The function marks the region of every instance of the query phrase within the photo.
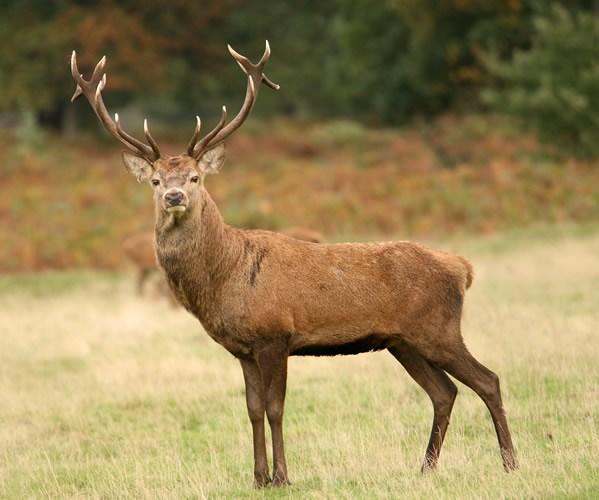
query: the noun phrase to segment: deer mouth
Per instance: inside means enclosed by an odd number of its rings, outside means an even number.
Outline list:
[[[177,205],[173,206],[170,206],[165,209],[169,213],[177,214],[181,214],[185,212],[187,207],[184,205]]]

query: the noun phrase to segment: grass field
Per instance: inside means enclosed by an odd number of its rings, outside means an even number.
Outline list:
[[[135,297],[132,275],[88,271],[0,277],[0,498],[281,498],[598,498],[599,489],[599,233],[574,230],[552,236],[507,235],[473,241],[451,241],[441,245],[469,256],[475,267],[475,283],[467,295],[463,331],[468,345],[479,360],[500,374],[505,404],[522,468],[516,474],[504,474],[492,425],[484,404],[461,384],[438,472],[422,476],[419,469],[431,423],[431,406],[426,396],[388,353],[332,358],[291,358],[285,421],[287,453],[292,487],[279,490],[252,490],[251,429],[246,415],[241,371],[236,361],[204,334],[194,319],[164,303]]]

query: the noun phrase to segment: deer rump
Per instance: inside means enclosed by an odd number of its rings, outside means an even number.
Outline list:
[[[464,294],[472,279],[472,267],[463,257],[431,250],[410,242],[367,244],[334,244],[322,245],[293,241],[272,233],[252,231],[254,237],[244,239],[241,275],[230,281],[232,288],[225,287],[222,301],[225,323],[229,323],[230,331],[238,331],[250,344],[264,337],[286,336],[290,355],[332,356],[382,350],[399,341],[419,343],[419,337],[449,335],[450,329],[458,332]]]

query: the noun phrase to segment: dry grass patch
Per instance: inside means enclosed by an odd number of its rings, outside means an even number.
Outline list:
[[[599,381],[597,332],[599,328],[599,235],[578,238],[494,244],[460,241],[446,245],[472,257],[476,272],[474,285],[467,295],[464,332],[469,347],[480,360],[499,373],[514,438],[522,466],[519,472],[508,475],[503,472],[491,421],[483,403],[461,384],[438,473],[421,476],[418,470],[430,428],[431,408],[426,396],[388,353],[341,358],[292,358],[285,422],[292,487],[281,490],[252,491],[251,434],[245,411],[242,376],[237,362],[203,333],[194,318],[161,302],[142,301],[134,296],[132,276],[89,272],[0,277],[0,497],[13,498],[221,498],[246,497],[351,498],[438,498],[591,497],[599,491]]]

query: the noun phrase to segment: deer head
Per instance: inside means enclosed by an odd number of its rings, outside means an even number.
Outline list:
[[[144,120],[144,133],[147,143],[134,137],[123,130],[117,113],[112,119],[103,101],[102,93],[107,81],[105,71],[106,57],[102,58],[97,64],[89,81],[84,79],[77,66],[76,51],[71,52],[71,73],[77,85],[71,101],[84,94],[100,121],[109,133],[125,146],[122,158],[127,169],[140,182],[145,181],[149,182],[154,192],[154,198],[157,210],[174,215],[177,219],[198,205],[203,193],[203,182],[206,175],[218,172],[225,160],[225,141],[246,119],[255,103],[260,85],[263,81],[269,88],[279,90],[279,85],[275,84],[264,74],[263,70],[270,56],[270,48],[267,40],[265,50],[261,59],[255,64],[228,45],[228,50],[247,77],[246,95],[242,106],[237,115],[227,123],[227,111],[223,105],[221,118],[215,127],[202,137],[201,132],[201,120],[196,115],[196,127],[184,153],[177,156],[164,156],[149,130],[147,120]]]

